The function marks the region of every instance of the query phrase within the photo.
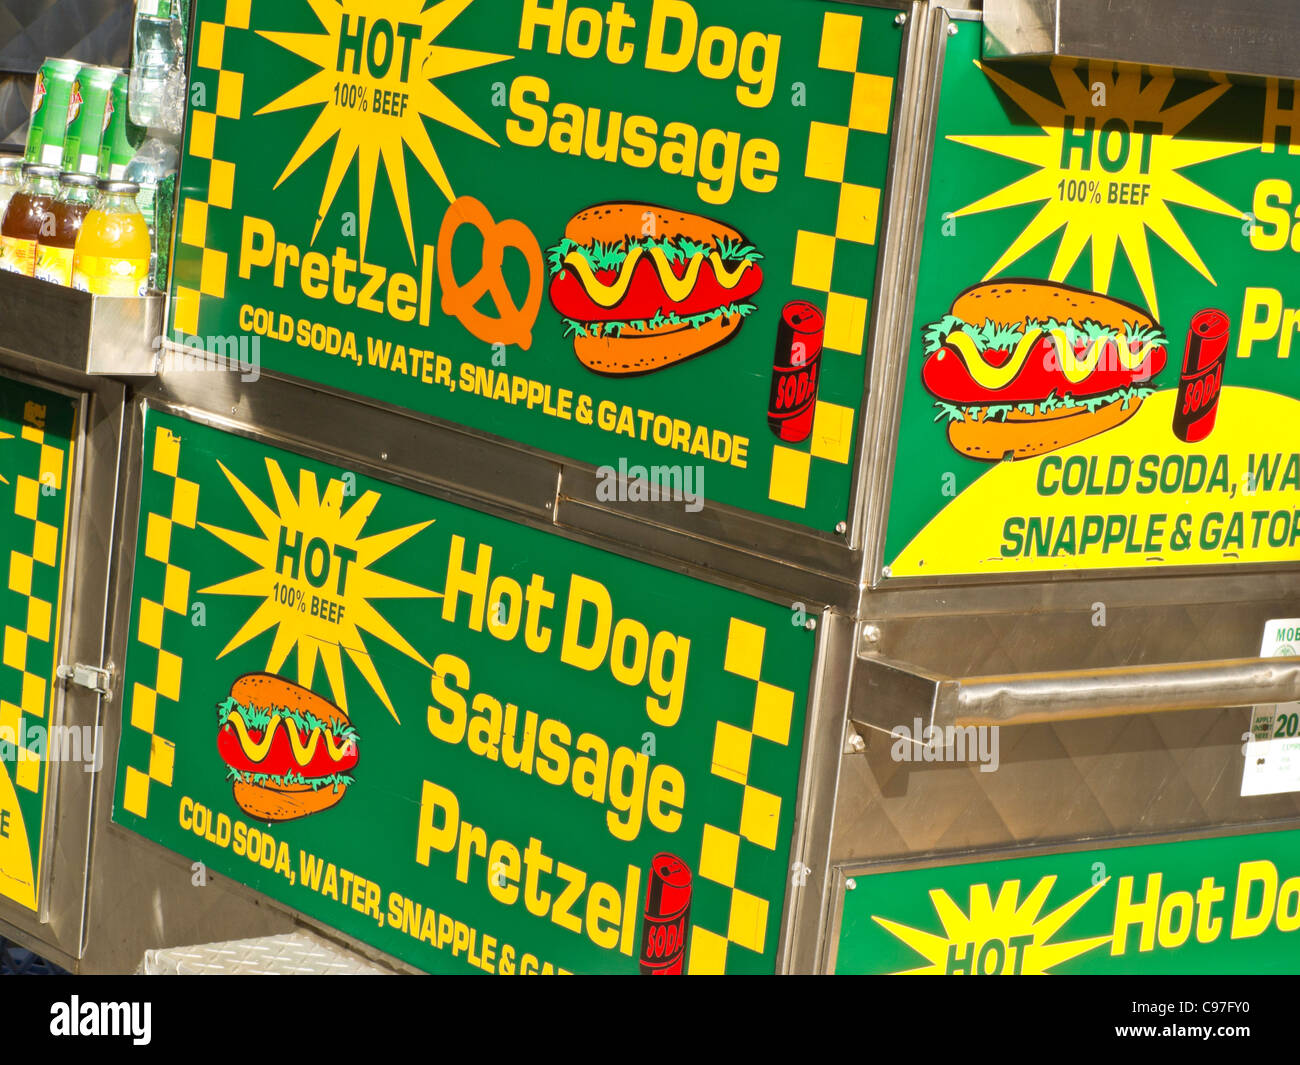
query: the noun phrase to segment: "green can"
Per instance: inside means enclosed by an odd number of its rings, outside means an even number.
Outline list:
[[[125,178],[126,170],[146,136],[146,130],[130,122],[128,108],[129,77],[125,72],[116,76],[105,106],[97,172],[100,179],[121,180]]]
[[[62,168],[69,106],[75,82],[82,67],[78,61],[62,59],[47,59],[37,75],[25,158],[26,162]]]
[[[63,171],[97,176],[102,145],[106,130],[106,113],[117,78],[126,76],[122,71],[112,68],[86,66],[81,69],[74,83],[68,109],[67,133],[64,145]]]

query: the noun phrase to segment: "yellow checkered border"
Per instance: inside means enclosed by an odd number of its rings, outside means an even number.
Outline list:
[[[818,67],[853,75],[852,96],[846,125],[811,121],[805,177],[839,185],[839,201],[834,234],[798,230],[791,284],[816,292],[825,300],[825,359],[831,352],[860,357],[864,354],[870,308],[868,299],[831,290],[837,246],[844,242],[874,246],[878,238],[882,190],[845,181],[849,140],[853,131],[888,136],[895,79],[857,70],[864,27],[863,16],[832,10],[824,14]],[[806,508],[813,459],[847,466],[850,461],[854,428],[854,412],[850,408],[818,402],[809,451],[774,445],[769,499],[801,509]]]
[[[65,461],[70,469],[70,453],[46,442],[44,430],[33,422],[22,426],[22,440],[41,447],[37,478],[16,477],[14,514],[22,522],[31,523],[32,552],[10,551],[6,586],[27,601],[26,617],[13,619],[23,626],[4,624],[0,657],[4,665],[22,674],[18,705],[0,699],[0,735],[13,738],[18,750],[15,768],[15,786],[38,795],[42,782],[42,757],[21,744],[26,732],[22,727],[24,716],[44,720],[51,702],[50,678],[27,671],[33,644],[52,644],[56,638],[55,605],[33,595],[35,566],[60,567],[58,528],[39,519],[39,506],[42,490],[62,491]],[[39,423],[44,413],[28,409],[27,416]]]
[[[173,481],[172,501],[169,514],[150,513],[145,516],[145,557],[166,567],[161,602],[142,597],[139,604],[136,637],[140,644],[156,649],[158,656],[157,674],[153,688],[138,682],[133,687],[129,709],[129,726],[150,735],[150,750],[147,768],[126,767],[122,802],[125,810],[142,818],[147,817],[151,783],[172,787],[176,745],[156,733],[156,715],[159,698],[178,703],[181,690],[182,658],[163,649],[165,621],[168,614],[187,617],[191,582],[190,572],[170,563],[173,530],[178,527],[192,530],[196,527],[199,485],[178,476],[181,439],[162,426],[156,432],[152,471]]]
[[[789,747],[795,698],[794,692],[761,681],[766,629],[733,617],[730,622],[724,667],[727,672],[756,682],[756,692],[752,722],[748,730],[720,721],[716,725],[711,774],[741,788],[739,823],[736,829],[705,824],[697,872],[699,876],[732,890],[726,930],[715,931],[698,925],[692,930],[688,968],[690,974],[724,974],[731,944],[759,953],[764,952],[771,901],[737,888],[736,877],[741,845],[752,845],[772,851],[777,847],[782,799],[749,783],[750,758],[755,742],[767,742]]]
[[[201,303],[204,296],[221,299],[225,296],[229,262],[228,253],[207,247],[208,224],[211,210],[232,210],[236,171],[235,164],[214,158],[218,119],[239,120],[243,114],[244,74],[223,69],[226,29],[249,29],[251,0],[227,0],[223,22],[205,21],[199,24],[194,59],[195,68],[217,71],[217,93],[213,111],[192,111],[189,154],[191,158],[209,160],[210,172],[206,199],[186,197],[181,204],[179,243],[201,251],[199,289],[177,284],[174,288],[172,326],[189,337],[198,334]]]
[[[4,623],[0,654],[5,665],[21,673],[18,704],[0,698],[0,734],[18,747],[12,782],[17,787],[39,797],[48,785],[50,763],[25,745],[24,716],[48,721],[53,705],[53,677],[33,673],[27,670],[35,644],[59,648],[59,610],[64,588],[64,558],[59,549],[60,529],[39,519],[39,506],[42,490],[62,491],[71,487],[64,482],[65,467],[71,477],[75,446],[70,440],[66,449],[47,442],[44,430],[47,407],[33,401],[25,403],[21,439],[40,447],[37,479],[16,475],[14,515],[23,523],[32,523],[32,549],[30,554],[11,550],[7,578],[9,589],[26,599],[26,616],[12,619],[24,623],[22,628]],[[30,826],[23,826],[29,842],[35,840],[34,880],[26,896],[10,890],[7,898],[33,911],[38,908],[49,806],[48,799],[40,803],[40,821],[34,832]],[[59,571],[55,604],[33,594],[37,566],[50,566]],[[63,517],[65,536],[71,513],[71,491],[65,491]]]

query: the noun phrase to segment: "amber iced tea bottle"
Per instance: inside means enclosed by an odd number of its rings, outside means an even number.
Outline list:
[[[58,167],[29,164],[24,166],[24,184],[12,197],[0,227],[0,268],[29,276],[35,275],[37,252],[43,229],[48,229],[47,219],[60,190]]]
[[[39,244],[35,276],[39,279],[64,286],[71,286],[73,277],[74,252],[83,221],[93,204],[97,193],[97,181],[93,176],[77,173],[65,172],[62,176],[62,188],[51,209]]]

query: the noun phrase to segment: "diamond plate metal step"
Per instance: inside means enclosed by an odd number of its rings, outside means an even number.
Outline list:
[[[269,937],[148,951],[139,970],[140,975],[388,975],[388,971],[306,932]]]

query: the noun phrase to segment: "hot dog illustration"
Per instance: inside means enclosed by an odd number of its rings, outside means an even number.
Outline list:
[[[948,315],[925,331],[924,385],[939,400],[937,420],[946,416],[949,443],[964,455],[988,462],[1034,458],[1106,432],[1129,420],[1154,390],[1149,384],[1167,365],[1167,340],[1161,327],[1145,312],[1129,303],[1060,284],[1034,280],[1001,280],[975,286],[959,295]]]

